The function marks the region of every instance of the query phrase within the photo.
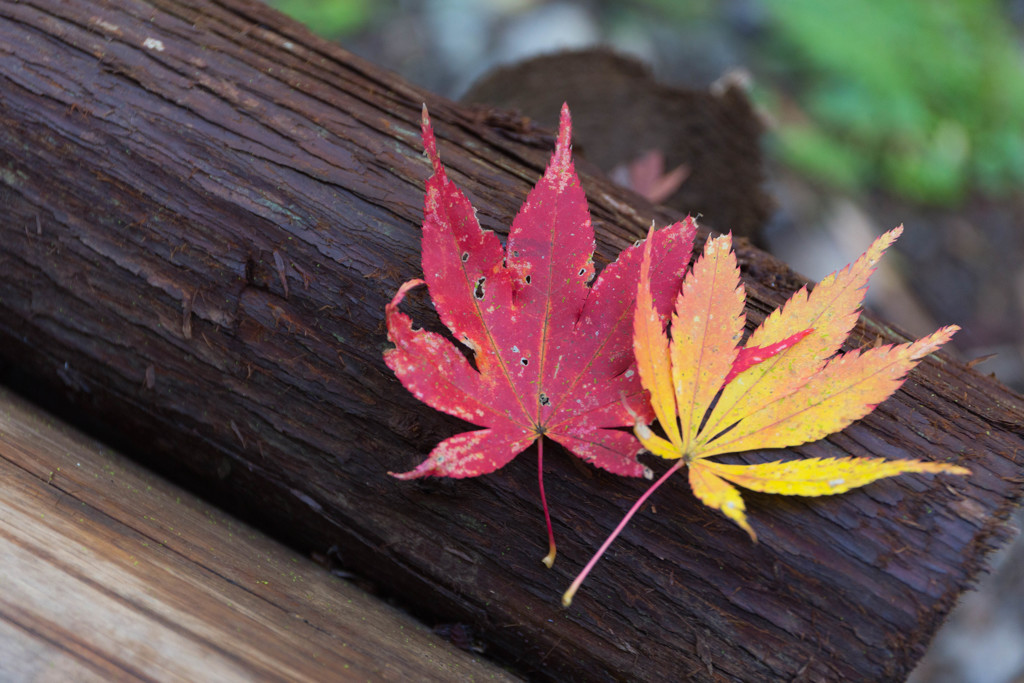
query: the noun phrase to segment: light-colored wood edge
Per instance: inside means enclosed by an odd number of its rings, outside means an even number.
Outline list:
[[[0,388],[0,671],[4,680],[285,680],[289,681],[362,680],[512,680],[507,673],[446,643],[419,623],[236,520],[62,424]]]

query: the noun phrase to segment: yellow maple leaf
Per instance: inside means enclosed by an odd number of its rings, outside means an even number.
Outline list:
[[[708,459],[712,456],[755,449],[782,448],[818,440],[865,416],[901,386],[911,368],[950,339],[959,328],[951,325],[915,342],[837,354],[856,322],[868,280],[882,254],[903,231],[901,226],[879,237],[855,263],[825,278],[810,292],[805,286],[774,312],[742,343],[745,293],[729,235],[708,239],[703,253],[685,279],[671,318],[671,337],[654,307],[649,289],[650,238],[645,246],[634,320],[634,351],[642,384],[650,393],[651,403],[665,438],[639,420],[634,431],[646,449],[658,456],[678,461],[638,500],[563,596],[566,607],[593,565],[651,493],[680,468],[688,466],[690,487],[703,504],[718,510],[757,539],[746,518],[744,503],[737,486],[765,493],[811,496],[838,494],[883,478],[909,472],[971,474],[967,468],[943,463],[875,458],[816,458],[749,465],[722,464]]]

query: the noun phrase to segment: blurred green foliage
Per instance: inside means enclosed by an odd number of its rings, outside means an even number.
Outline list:
[[[614,17],[651,14],[676,27],[681,40],[693,40],[693,32],[714,38],[717,27],[746,12],[748,25],[763,29],[764,41],[756,41],[747,58],[758,79],[755,94],[780,123],[769,140],[777,156],[796,170],[851,192],[875,186],[926,203],[951,204],[976,190],[997,197],[1024,187],[1024,48],[1006,14],[1006,3],[1000,0],[743,0],[725,4],[710,0],[637,0],[620,4],[589,1],[593,7]],[[398,4],[381,0],[270,0],[275,6],[329,39],[350,35],[398,11]],[[516,12],[522,3],[489,1],[494,12]]]
[[[780,156],[791,165],[838,186],[853,190],[879,184],[896,193],[927,203],[953,203],[973,188],[997,196],[1024,186],[1024,53],[999,3],[992,0],[835,0],[765,0],[777,42],[772,77],[797,86],[787,97],[777,93],[766,102],[782,122],[773,141]]]
[[[270,4],[283,13],[305,24],[321,36],[334,39],[354,32],[362,28],[370,21],[374,8],[374,0],[270,0]]]

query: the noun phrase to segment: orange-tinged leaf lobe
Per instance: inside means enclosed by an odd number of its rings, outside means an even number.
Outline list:
[[[637,366],[642,384],[650,393],[650,402],[655,414],[674,444],[680,441],[678,422],[675,418],[677,411],[672,383],[669,340],[665,332],[665,322],[654,305],[653,298],[648,287],[642,286],[638,289],[634,317],[634,330],[633,343]],[[650,283],[650,264],[655,232],[652,224],[645,246],[640,275],[640,283]]]
[[[854,264],[825,278],[810,293],[805,286],[761,324],[740,348],[737,321],[742,328],[742,288],[729,236],[708,239],[703,256],[685,278],[672,321],[671,342],[658,324],[643,290],[648,284],[642,265],[634,324],[634,348],[643,385],[650,391],[656,414],[666,436],[661,437],[639,419],[634,428],[638,438],[653,454],[678,461],[669,472],[687,465],[693,495],[737,524],[756,541],[738,486],[765,493],[811,496],[838,494],[883,478],[911,472],[970,475],[969,469],[951,464],[874,458],[813,459],[746,465],[723,464],[707,459],[715,455],[746,450],[789,447],[820,439],[865,416],[901,386],[911,368],[950,339],[958,328],[952,325],[914,342],[836,354],[856,322],[868,279],[882,254],[901,232],[899,227],[879,238]],[[593,559],[563,598],[566,605],[593,564]],[[640,506],[635,505],[601,548],[600,554]],[[640,500],[645,500],[668,476],[663,476]]]
[[[731,235],[706,241],[704,252],[684,280],[682,291],[677,298],[671,325],[672,340],[670,353],[671,375],[678,411],[681,439],[679,445],[683,453],[690,452],[705,414],[734,366],[744,330],[744,313],[745,291],[740,280],[740,272],[731,248]],[[666,416],[669,422],[675,422],[674,416]]]
[[[395,477],[406,479],[428,476],[471,477],[498,470],[542,436],[550,437],[587,462],[622,476],[646,476],[650,471],[636,459],[642,447],[633,434],[619,428],[633,425],[635,415],[648,422],[653,416],[635,366],[632,350],[632,319],[643,248],[629,247],[594,280],[594,237],[587,202],[571,158],[571,123],[568,108],[563,107],[556,148],[546,169],[512,223],[505,249],[495,234],[481,229],[468,198],[450,181],[439,158],[435,136],[425,109],[422,124],[424,146],[434,171],[426,185],[422,239],[423,279],[404,283],[386,309],[387,337],[396,346],[385,353],[385,361],[403,384],[421,401],[484,429],[458,434],[439,443],[419,466]],[[661,317],[667,316],[688,264],[695,228],[691,219],[657,232],[647,241],[654,254],[646,262],[653,304]],[[411,318],[398,309],[408,291],[425,283],[440,320],[471,353],[472,361],[444,336],[413,327]],[[554,543],[541,480],[540,488],[549,530],[548,564],[554,557]],[[542,467],[543,450],[538,449],[538,470]]]

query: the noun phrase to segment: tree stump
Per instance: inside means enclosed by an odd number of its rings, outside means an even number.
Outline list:
[[[665,198],[664,205],[701,217],[706,224],[755,240],[773,205],[762,189],[764,177],[759,142],[762,124],[734,75],[725,76],[709,92],[671,87],[655,80],[649,68],[632,58],[603,49],[588,49],[544,55],[508,66],[496,68],[471,87],[461,100],[513,110],[549,127],[557,128],[560,105],[565,100],[573,106],[573,136],[575,149],[609,175],[624,171],[652,150],[662,155],[665,172],[680,166],[685,172],[685,181]]]
[[[484,227],[503,233],[549,157],[552,137],[510,116],[467,109],[423,92],[319,39],[273,11],[245,0],[33,1],[0,5],[0,352],[7,374],[21,376],[39,396],[62,399],[88,424],[103,425],[148,462],[193,472],[207,493],[304,549],[340,548],[341,561],[428,621],[471,623],[493,657],[530,676],[585,680],[901,680],[920,656],[935,628],[1005,535],[1002,523],[1021,497],[1022,398],[944,355],[926,360],[898,394],[845,432],[781,456],[869,455],[954,461],[975,471],[969,479],[902,476],[829,500],[747,496],[760,544],[693,499],[682,479],[666,487],[618,540],[567,611],[558,604],[563,589],[646,485],[585,468],[552,450],[544,473],[560,550],[553,570],[539,563],[547,547],[530,451],[494,475],[468,480],[396,481],[385,472],[409,470],[439,441],[466,426],[415,401],[384,367],[383,308],[402,281],[420,275],[418,240],[424,182],[430,171],[418,137],[420,106],[428,103],[449,175],[472,198]],[[601,177],[583,175],[598,235],[598,267],[643,234],[652,220],[672,220]],[[754,325],[804,282],[782,263],[740,242],[739,251]],[[865,316],[850,341],[856,345],[903,339],[881,322]],[[421,297],[409,309],[421,319],[430,308]]]

